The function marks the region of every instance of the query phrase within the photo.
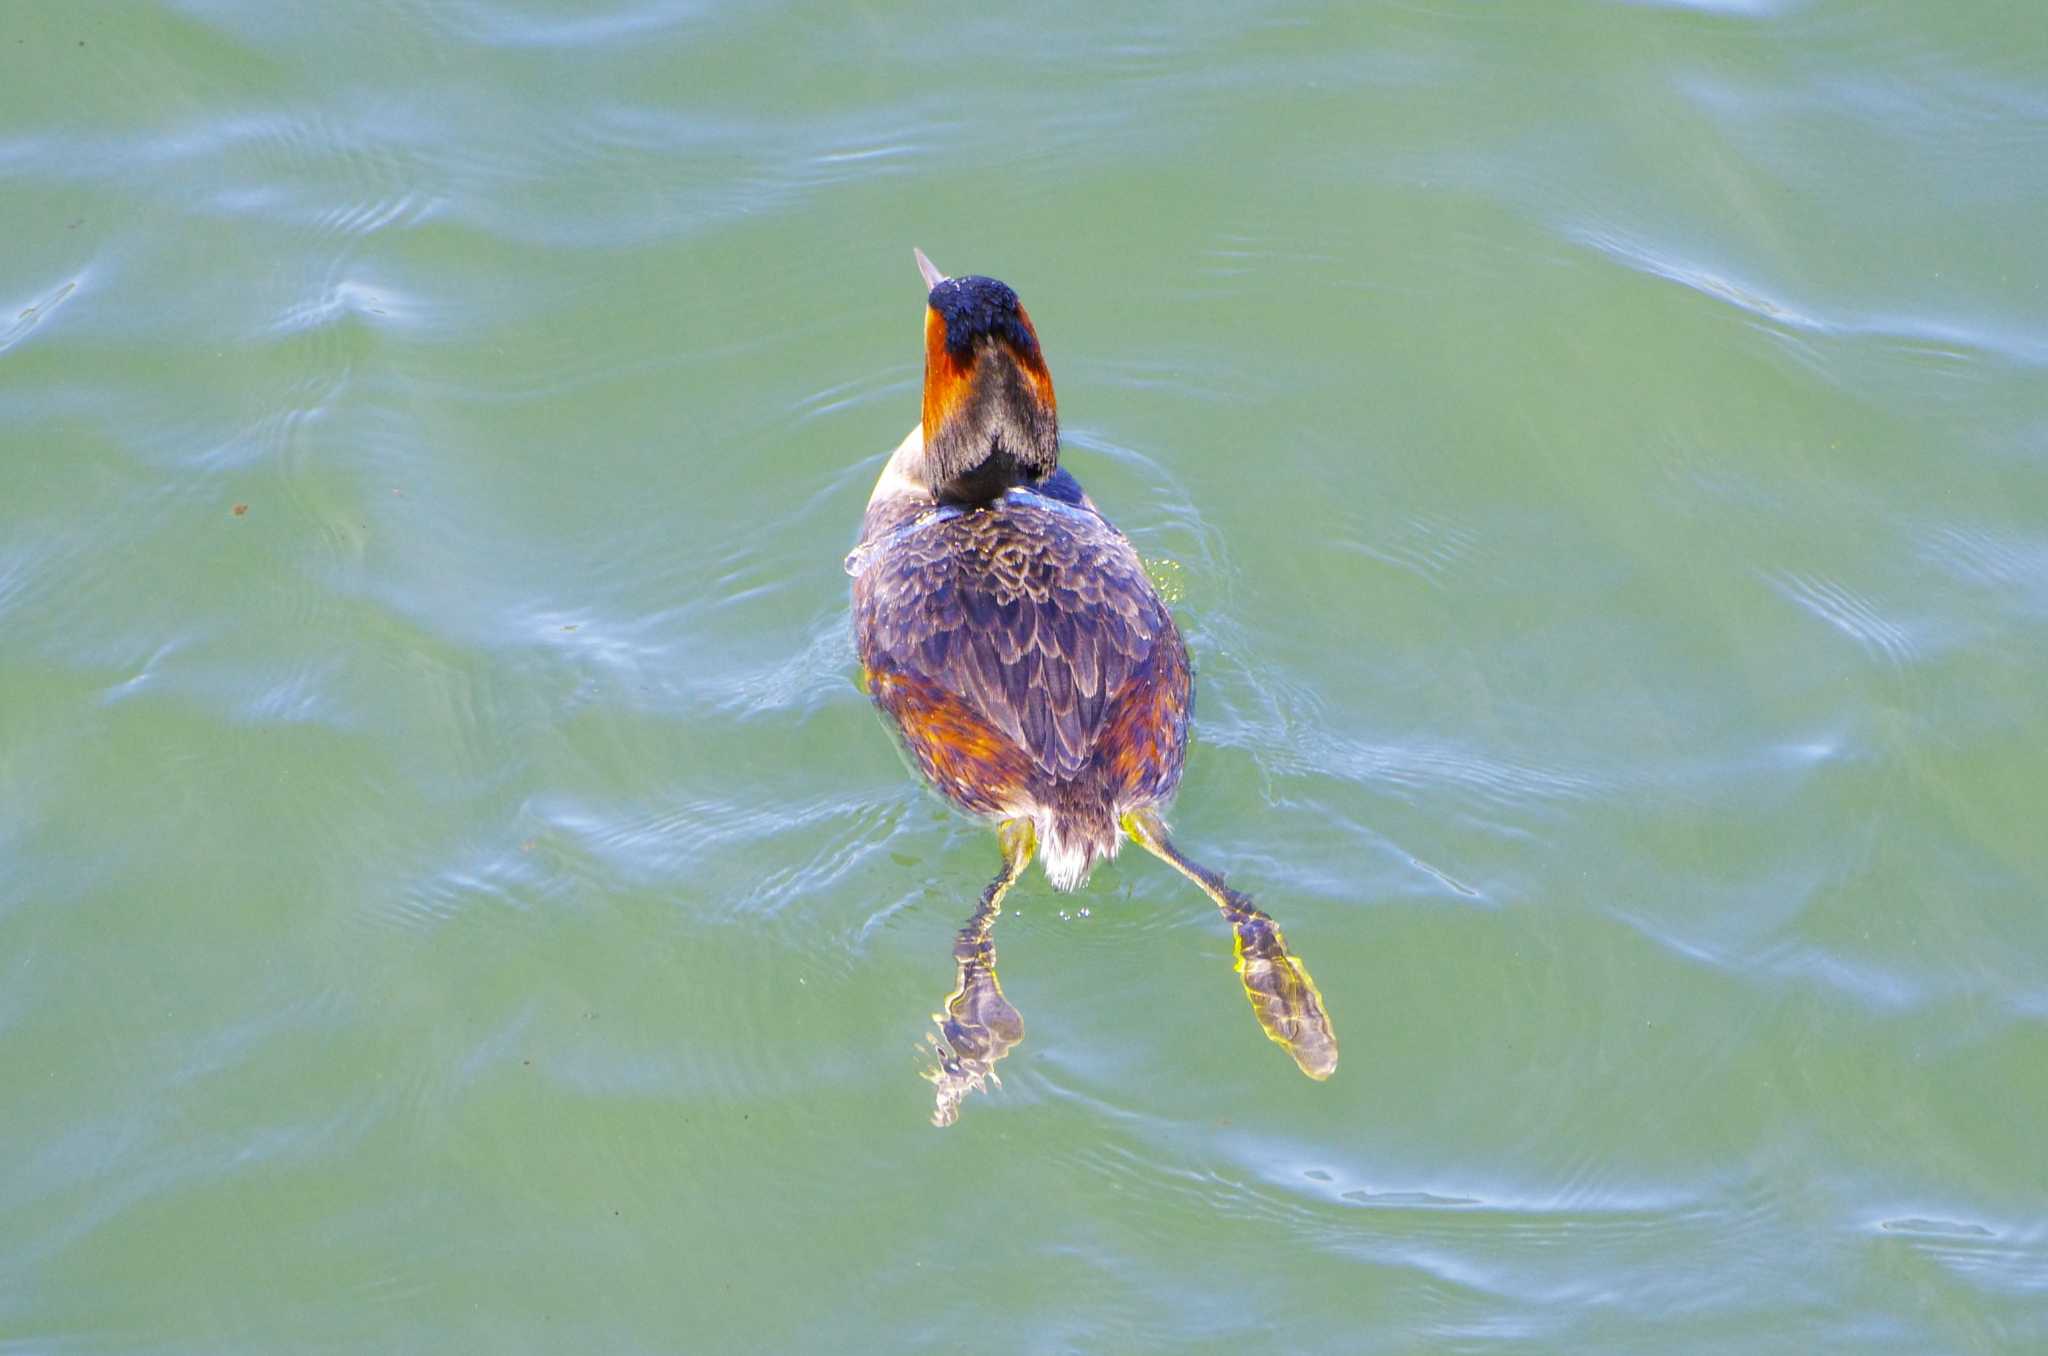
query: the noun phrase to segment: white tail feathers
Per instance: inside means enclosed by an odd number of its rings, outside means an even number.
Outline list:
[[[1048,880],[1058,891],[1071,892],[1085,883],[1096,860],[1116,857],[1121,845],[1121,836],[1105,815],[1103,823],[1094,823],[1051,809],[1039,808],[1033,814],[1041,864]]]

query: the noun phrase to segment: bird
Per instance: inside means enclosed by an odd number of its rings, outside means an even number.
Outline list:
[[[1174,845],[1162,815],[1182,779],[1193,699],[1191,665],[1179,629],[1132,546],[1061,463],[1057,400],[1037,332],[1014,289],[990,276],[949,277],[913,250],[926,291],[921,419],[888,457],[863,514],[857,543],[846,559],[861,685],[896,734],[914,769],[953,805],[996,826],[1002,863],[954,940],[955,984],[937,1014],[934,1123],[951,1125],[967,1095],[999,1083],[994,1066],[1023,1038],[1023,1021],[1000,989],[992,931],[1004,898],[1036,855],[1055,890],[1073,891],[1128,838],[1193,882],[1214,902],[1235,935],[1235,967],[1261,1027],[1311,1079],[1326,1080],[1337,1066],[1337,1042],[1320,991],[1270,915]]]

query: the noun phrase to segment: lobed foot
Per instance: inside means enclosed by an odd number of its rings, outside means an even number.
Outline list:
[[[1283,1046],[1306,1076],[1319,1081],[1330,1078],[1338,1064],[1338,1045],[1318,988],[1299,959],[1287,952],[1279,928],[1263,915],[1235,922],[1237,970],[1258,1021],[1271,1040]]]
[[[1003,995],[994,970],[976,967],[963,977],[960,987],[947,999],[946,1011],[932,1015],[940,1034],[929,1038],[937,1052],[938,1064],[924,1075],[936,1085],[933,1125],[944,1127],[955,1122],[961,1103],[970,1092],[985,1091],[990,1082],[1001,1085],[993,1066],[1024,1038],[1024,1025],[1020,1015]]]

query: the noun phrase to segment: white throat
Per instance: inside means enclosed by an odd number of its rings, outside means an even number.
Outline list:
[[[930,493],[922,477],[924,450],[921,424],[913,428],[893,452],[880,475],[868,502],[870,506],[883,500],[908,495],[930,498]]]

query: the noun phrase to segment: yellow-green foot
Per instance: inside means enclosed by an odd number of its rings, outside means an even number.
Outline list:
[[[941,1033],[933,1039],[939,1063],[925,1075],[936,1085],[933,1124],[946,1127],[957,1119],[960,1104],[972,1091],[985,1091],[990,1081],[1001,1086],[993,1066],[1024,1038],[1024,1023],[1014,1007],[1007,1001],[992,970],[975,969],[947,1001],[946,1010],[932,1016]]]
[[[1338,1046],[1323,1000],[1305,966],[1287,950],[1279,926],[1246,896],[1226,885],[1221,876],[1184,856],[1171,841],[1156,810],[1146,807],[1127,812],[1121,823],[1131,838],[1200,887],[1216,904],[1232,927],[1236,938],[1236,968],[1259,1023],[1269,1037],[1286,1049],[1304,1074],[1319,1081],[1329,1078],[1338,1064]]]
[[[1263,915],[1235,923],[1237,959],[1236,968],[1259,1023],[1271,1039],[1285,1048],[1304,1074],[1319,1081],[1329,1078],[1339,1063],[1337,1042],[1317,987],[1301,960],[1287,952],[1279,928]]]
[[[991,932],[1005,894],[1030,861],[1036,843],[1031,820],[1019,818],[1005,821],[999,831],[1004,867],[985,889],[974,913],[955,938],[956,985],[945,1001],[943,1012],[932,1015],[941,1033],[928,1037],[937,1051],[938,1063],[924,1075],[937,1087],[933,1123],[942,1127],[954,1123],[965,1096],[999,1081],[993,1067],[1024,1037],[1023,1019],[1003,996],[997,974]]]

